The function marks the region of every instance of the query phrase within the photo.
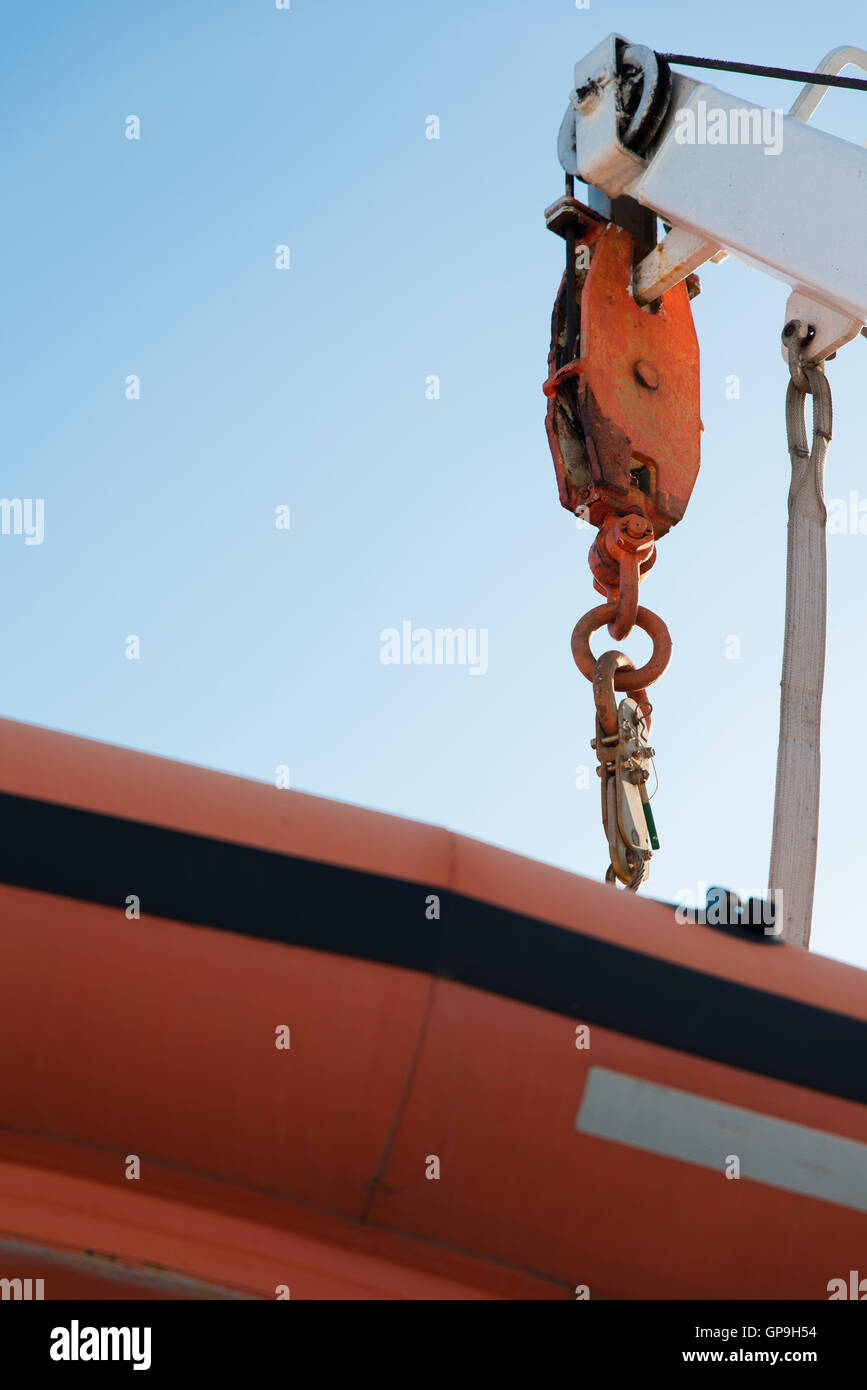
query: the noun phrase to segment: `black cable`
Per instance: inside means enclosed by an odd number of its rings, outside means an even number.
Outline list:
[[[725,61],[705,59],[693,56],[670,54],[656,54],[670,63],[678,63],[688,66],[721,70],[825,86],[833,86],[867,91],[867,80],[843,76]]]

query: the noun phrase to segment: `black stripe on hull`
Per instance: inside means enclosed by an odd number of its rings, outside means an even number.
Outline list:
[[[858,1102],[867,1103],[867,1023],[845,1015],[722,979],[432,885],[421,884],[0,792],[0,883],[122,909],[128,895],[137,894],[145,914],[425,972],[682,1052]],[[440,920],[428,920],[424,906],[430,893],[440,896]],[[707,929],[684,924],[684,931]]]

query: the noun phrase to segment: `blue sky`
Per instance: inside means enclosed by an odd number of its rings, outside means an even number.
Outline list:
[[[592,763],[593,700],[569,653],[571,626],[596,601],[585,556],[590,539],[560,507],[542,419],[549,316],[562,265],[562,243],[545,230],[541,212],[563,189],[555,142],[576,62],[612,30],[657,49],[808,68],[836,44],[864,42],[854,1],[802,8],[736,3],[717,8],[549,0],[295,1],[283,12],[270,0],[129,5],[48,2],[4,11],[5,315],[2,355],[3,495],[45,498],[44,544],[0,536],[0,590],[5,595],[0,714],[268,781],[287,763],[294,787],[440,824],[597,878],[607,866],[595,788],[576,788],[576,766]],[[659,791],[654,806],[662,843],[647,891],[671,899],[706,882],[763,892],[770,844],[782,631],[788,467],[783,408],[787,373],[778,349],[787,289],[731,260],[705,269],[694,310],[702,351],[703,470],[684,523],[662,542],[642,600],[667,619],[675,658],[653,693]],[[830,618],[824,726],[824,784],[814,949],[867,966],[860,849],[860,769],[849,731],[860,727],[867,663],[861,638],[867,535],[830,536]],[[862,398],[867,342],[857,339],[829,367],[837,415],[826,486],[829,499],[864,490]],[[488,630],[488,671],[475,679],[466,667],[382,665],[380,632],[409,620],[416,627]],[[858,143],[867,133],[864,96],[831,92],[813,122]],[[759,104],[789,107],[797,86],[720,74],[716,84]],[[829,209],[828,239],[860,235],[842,209]],[[141,660],[124,658],[127,635],[140,636]],[[290,246],[291,269],[275,269],[276,246]],[[291,529],[275,529],[277,506],[291,507]],[[140,376],[141,399],[125,399],[128,375]],[[141,139],[124,138],[128,115],[140,117]],[[425,138],[427,116],[440,118],[440,140]],[[725,659],[730,635],[740,638],[741,659]],[[725,398],[730,374],[740,377],[740,399]],[[626,649],[643,660],[646,639],[637,634]],[[428,400],[424,383],[436,374],[441,397]]]

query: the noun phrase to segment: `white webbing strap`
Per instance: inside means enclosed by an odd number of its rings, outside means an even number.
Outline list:
[[[827,599],[826,509],[823,490],[825,460],[832,431],[832,395],[822,367],[804,367],[790,348],[791,379],[786,395],[786,419],[792,474],[788,505],[786,604],[777,770],[769,885],[772,901],[781,895],[784,940],[808,948],[810,938],[817,855],[820,796],[820,736],[825,657]],[[807,393],[813,397],[813,444],[808,450],[805,410]],[[803,324],[788,324],[786,338],[801,338]]]

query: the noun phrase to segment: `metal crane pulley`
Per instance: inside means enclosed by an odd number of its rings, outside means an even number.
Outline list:
[[[748,134],[767,129],[762,108],[744,108],[737,98],[672,70],[665,56],[613,34],[576,65],[574,90],[559,133],[558,154],[567,176],[565,195],[545,211],[547,226],[566,241],[566,268],[554,308],[548,365],[546,426],[562,504],[599,529],[589,556],[594,586],[607,600],[577,623],[571,643],[576,664],[594,685],[604,822],[611,860],[608,874],[634,890],[643,878],[656,838],[646,799],[650,706],[644,689],[663,673],[670,657],[671,639],[661,618],[638,605],[639,582],[656,560],[656,543],[684,515],[699,469],[699,356],[689,301],[699,290],[695,267],[733,254],[791,285],[782,350],[790,369],[787,421],[792,462],[786,632],[771,880],[773,896],[787,885],[786,935],[806,945],[809,937],[818,807],[818,744],[824,641],[824,523],[821,476],[831,428],[830,397],[821,364],[861,331],[867,318],[867,269],[858,234],[867,221],[867,151],[806,125],[829,82],[867,89],[866,83],[835,75],[849,62],[867,69],[867,53],[850,47],[832,50],[800,93],[772,150]],[[638,671],[621,652],[594,659],[588,639],[605,624],[616,641],[640,626],[653,638],[653,655]],[[718,139],[692,142],[680,136],[712,107]],[[814,401],[814,447],[808,452],[802,410],[807,393]],[[829,239],[828,205],[840,207],[843,232]],[[573,197],[576,175],[590,186],[587,204]],[[803,185],[822,187],[822,199],[803,200]],[[764,75],[800,80],[804,75],[766,68]],[[656,245],[656,217],[663,219],[668,235]],[[688,65],[713,66],[708,60],[680,59]],[[627,697],[614,707],[615,690]]]

